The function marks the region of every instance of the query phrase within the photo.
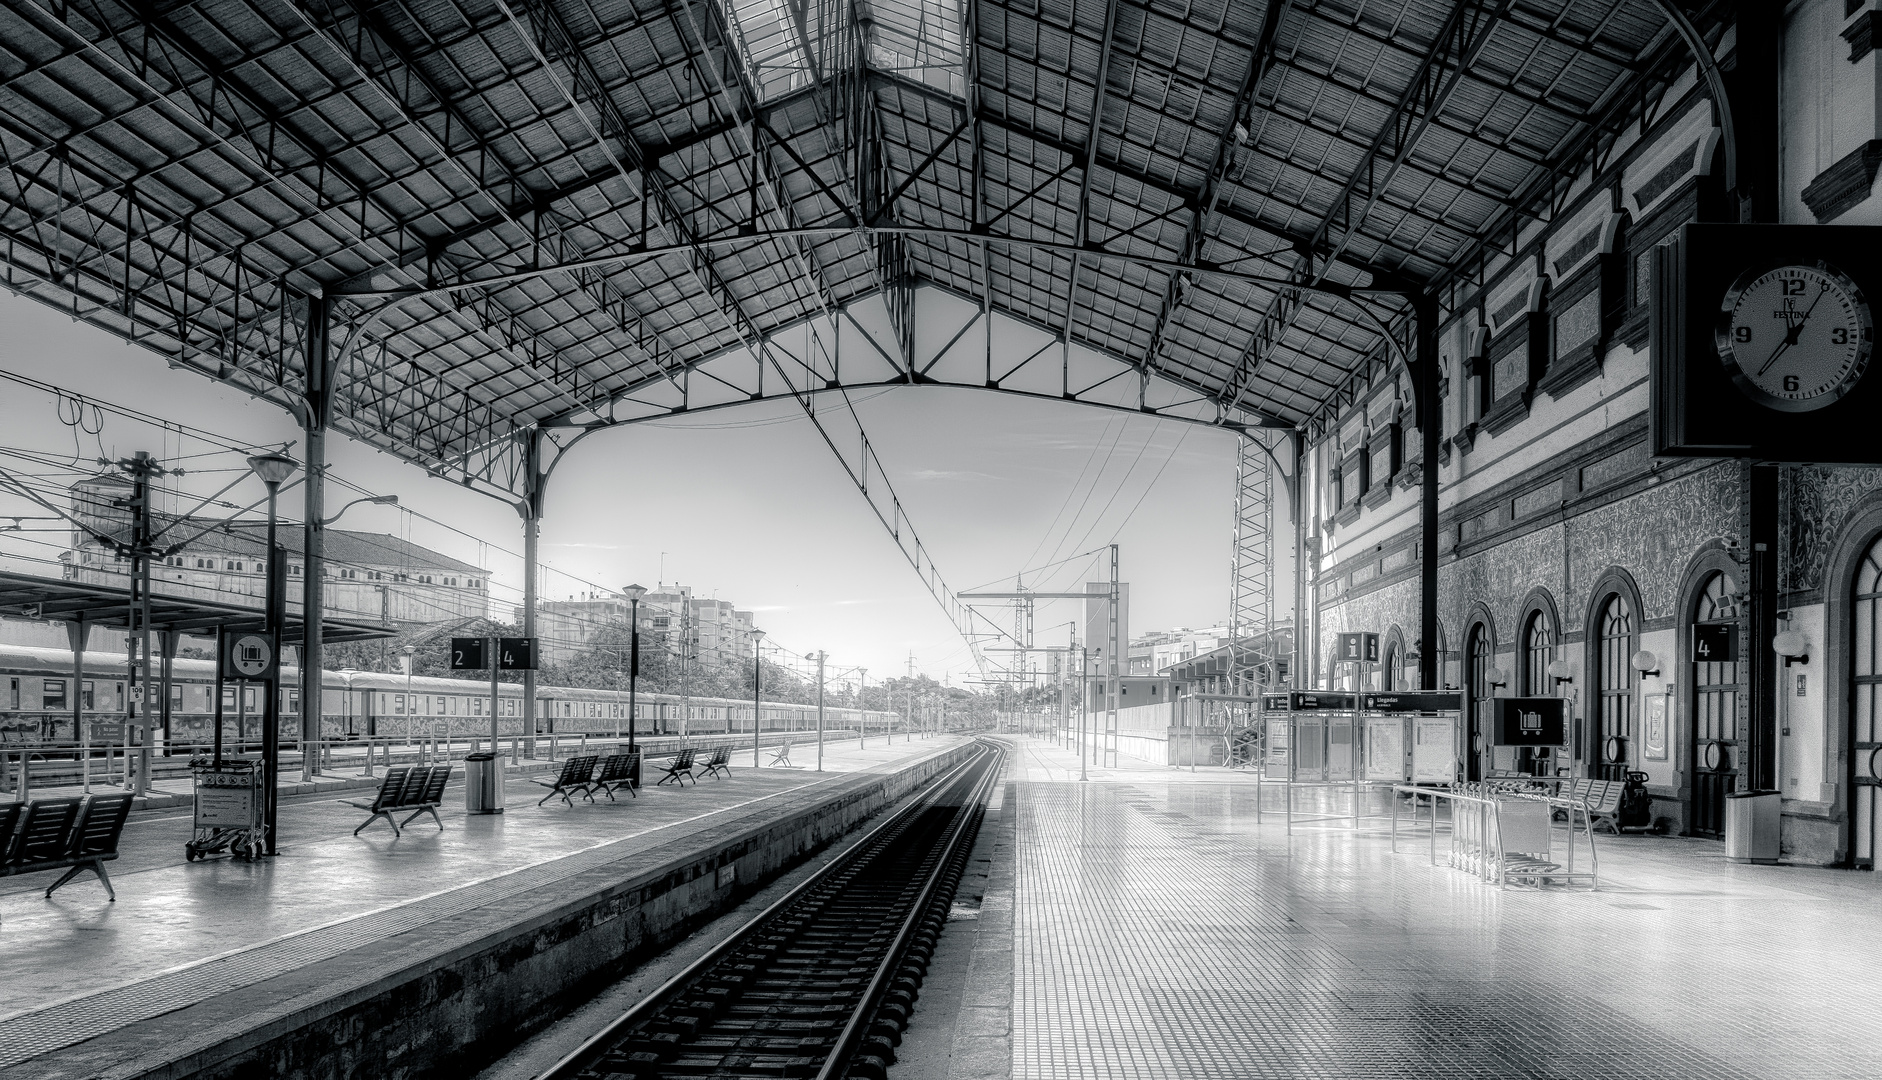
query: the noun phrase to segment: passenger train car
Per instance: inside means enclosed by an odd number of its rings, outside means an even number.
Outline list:
[[[74,703],[92,727],[89,742],[118,742],[111,734],[126,712],[127,658],[87,651],[78,687],[73,690],[73,655],[63,650],[0,644],[0,744],[75,744]],[[381,673],[325,671],[322,680],[322,734],[324,738],[470,736],[489,733],[490,688],[487,682]],[[541,686],[536,689],[537,734],[586,732],[610,735],[628,722],[628,692]],[[676,695],[641,692],[636,697],[637,726],[642,734],[750,731],[752,701],[691,697],[689,718],[681,715],[684,702]],[[164,743],[205,744],[213,738],[215,663],[207,660],[173,660],[168,715],[156,717]],[[262,685],[229,683],[223,689],[224,738],[240,741],[259,739]],[[816,707],[764,701],[761,720],[765,731],[815,728]],[[282,739],[300,739],[299,670],[285,667],[281,692]],[[521,684],[498,683],[497,711],[501,735],[523,735]],[[894,714],[825,707],[825,729],[854,729],[866,720],[870,731],[885,730],[895,719]]]

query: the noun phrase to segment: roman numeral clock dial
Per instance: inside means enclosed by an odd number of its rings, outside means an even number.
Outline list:
[[[1823,408],[1842,398],[1862,379],[1869,363],[1873,334],[1870,308],[1859,287],[1847,276],[1824,262],[1813,265],[1785,265],[1770,269],[1754,268],[1741,275],[1723,297],[1715,332],[1718,353],[1735,386],[1753,401],[1781,412],[1807,412]]]

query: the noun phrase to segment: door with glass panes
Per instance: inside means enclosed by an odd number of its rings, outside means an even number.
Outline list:
[[[1741,697],[1740,666],[1737,662],[1704,660],[1694,651],[1694,691],[1691,702],[1689,761],[1692,774],[1691,833],[1716,839],[1724,836],[1725,797],[1737,783],[1739,710]],[[1696,605],[1694,624],[1735,622],[1740,616],[1737,581],[1731,574],[1715,573],[1706,584]]]
[[[1858,867],[1874,869],[1878,836],[1882,831],[1882,716],[1878,715],[1878,694],[1882,694],[1882,618],[1878,602],[1882,600],[1882,540],[1878,540],[1865,554],[1857,569],[1852,607],[1851,763],[1852,859]]]

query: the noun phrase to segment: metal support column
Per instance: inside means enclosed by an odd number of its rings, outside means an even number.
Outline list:
[[[539,521],[542,507],[543,475],[540,468],[539,435],[532,433],[527,436],[526,471],[528,487],[523,503],[518,506],[524,520],[524,574],[522,628],[523,636],[532,640],[536,638]],[[533,759],[536,753],[536,697],[537,683],[536,672],[533,668],[523,671],[522,720],[526,756]]]
[[[1422,443],[1420,574],[1420,625],[1419,676],[1422,690],[1440,689],[1440,658],[1438,654],[1439,470],[1442,413],[1439,395],[1437,327],[1438,309],[1436,297],[1420,294],[1412,296],[1415,322],[1415,402]]]
[[[1305,507],[1305,433],[1297,428],[1292,434],[1293,466],[1291,506],[1294,528],[1292,639],[1293,653],[1289,684],[1294,689],[1308,689],[1309,660],[1307,650],[1309,642],[1305,624],[1306,592],[1306,536],[1310,516]]]
[[[300,738],[303,744],[302,779],[307,782],[320,772],[317,742],[321,735],[322,704],[321,687],[324,592],[324,521],[325,440],[332,397],[329,339],[329,302],[324,296],[307,299],[304,342],[307,379],[301,421],[306,444],[304,494],[303,551],[303,632],[300,661]]]
[[[1103,745],[1103,766],[1109,768],[1116,768],[1118,707],[1120,686],[1120,612],[1121,594],[1119,578],[1119,544],[1110,544],[1110,562],[1107,643],[1106,722]]]
[[[1252,433],[1244,432],[1238,443],[1237,490],[1232,569],[1229,636],[1231,645],[1231,658],[1238,672],[1255,669],[1271,658],[1272,594],[1273,588],[1272,477],[1268,453]]]

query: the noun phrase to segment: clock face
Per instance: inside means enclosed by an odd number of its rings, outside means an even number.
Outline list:
[[[1770,269],[1752,269],[1741,275],[1724,297],[1715,331],[1717,350],[1735,385],[1751,399],[1770,408],[1788,412],[1808,412],[1835,403],[1863,378],[1870,355],[1873,331],[1869,307],[1856,283],[1825,262],[1813,265],[1785,265]]]

